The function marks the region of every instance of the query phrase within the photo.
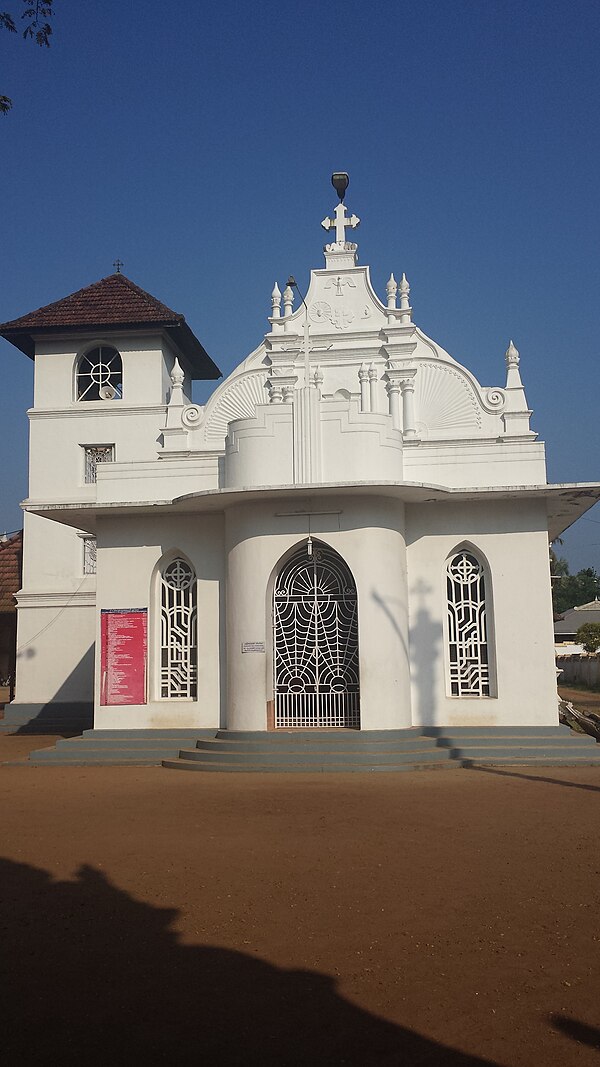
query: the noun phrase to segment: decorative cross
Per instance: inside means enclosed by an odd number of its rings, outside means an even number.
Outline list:
[[[324,229],[328,230],[335,227],[336,235],[336,243],[344,245],[346,240],[345,231],[347,227],[355,228],[360,224],[360,219],[355,215],[348,217],[346,215],[346,209],[345,204],[341,203],[336,206],[334,213],[335,218],[326,217],[321,224]]]
[[[114,262],[113,265],[117,274],[121,274],[121,269],[124,264],[118,257]]]

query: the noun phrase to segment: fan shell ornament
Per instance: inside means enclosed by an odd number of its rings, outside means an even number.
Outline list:
[[[316,323],[320,323],[330,321],[332,312],[331,305],[325,301],[316,301],[311,306],[309,313],[311,320]]]
[[[184,408],[181,417],[182,424],[189,429],[193,429],[199,426],[202,420],[203,409],[199,406],[195,404],[190,404]]]

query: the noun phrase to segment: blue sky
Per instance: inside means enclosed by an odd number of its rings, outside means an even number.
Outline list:
[[[535,427],[546,444],[551,481],[600,480],[598,296],[600,281],[599,226],[600,5],[594,2],[433,0],[413,3],[341,2],[189,4],[110,0],[97,4],[55,0],[54,36],[49,51],[0,32],[0,92],[13,98],[13,112],[0,120],[2,207],[0,270],[0,321],[11,319],[111,273],[118,255],[129,277],[184,315],[225,374],[258,344],[267,326],[272,285],[292,274],[305,286],[310,268],[322,266],[322,219],[336,204],[329,176],[334,169],[351,173],[347,204],[362,220],[356,239],[381,297],[390,271],[408,274],[416,322],[487,385],[504,384],[504,351],[511,336],[521,353],[521,368]],[[0,468],[0,530],[21,525],[18,501],[26,495],[27,420],[24,413],[32,398],[32,364],[13,347],[0,340],[0,412],[10,457]],[[572,568],[600,564],[600,506],[567,533],[562,550]],[[20,0],[5,0],[3,7],[18,13]]]

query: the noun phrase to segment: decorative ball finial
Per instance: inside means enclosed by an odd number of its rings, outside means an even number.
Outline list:
[[[349,183],[349,175],[345,172],[336,172],[332,174],[331,180],[332,184],[338,195],[340,201],[343,202]]]

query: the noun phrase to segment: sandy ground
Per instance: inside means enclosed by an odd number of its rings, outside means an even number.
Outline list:
[[[0,1003],[2,1065],[42,1064],[347,1065],[597,1065],[600,1045],[600,769],[451,770],[390,775],[269,776],[179,773],[158,768],[32,767],[15,764],[0,767],[0,927],[3,967]],[[53,738],[0,737],[0,760],[15,758]]]

